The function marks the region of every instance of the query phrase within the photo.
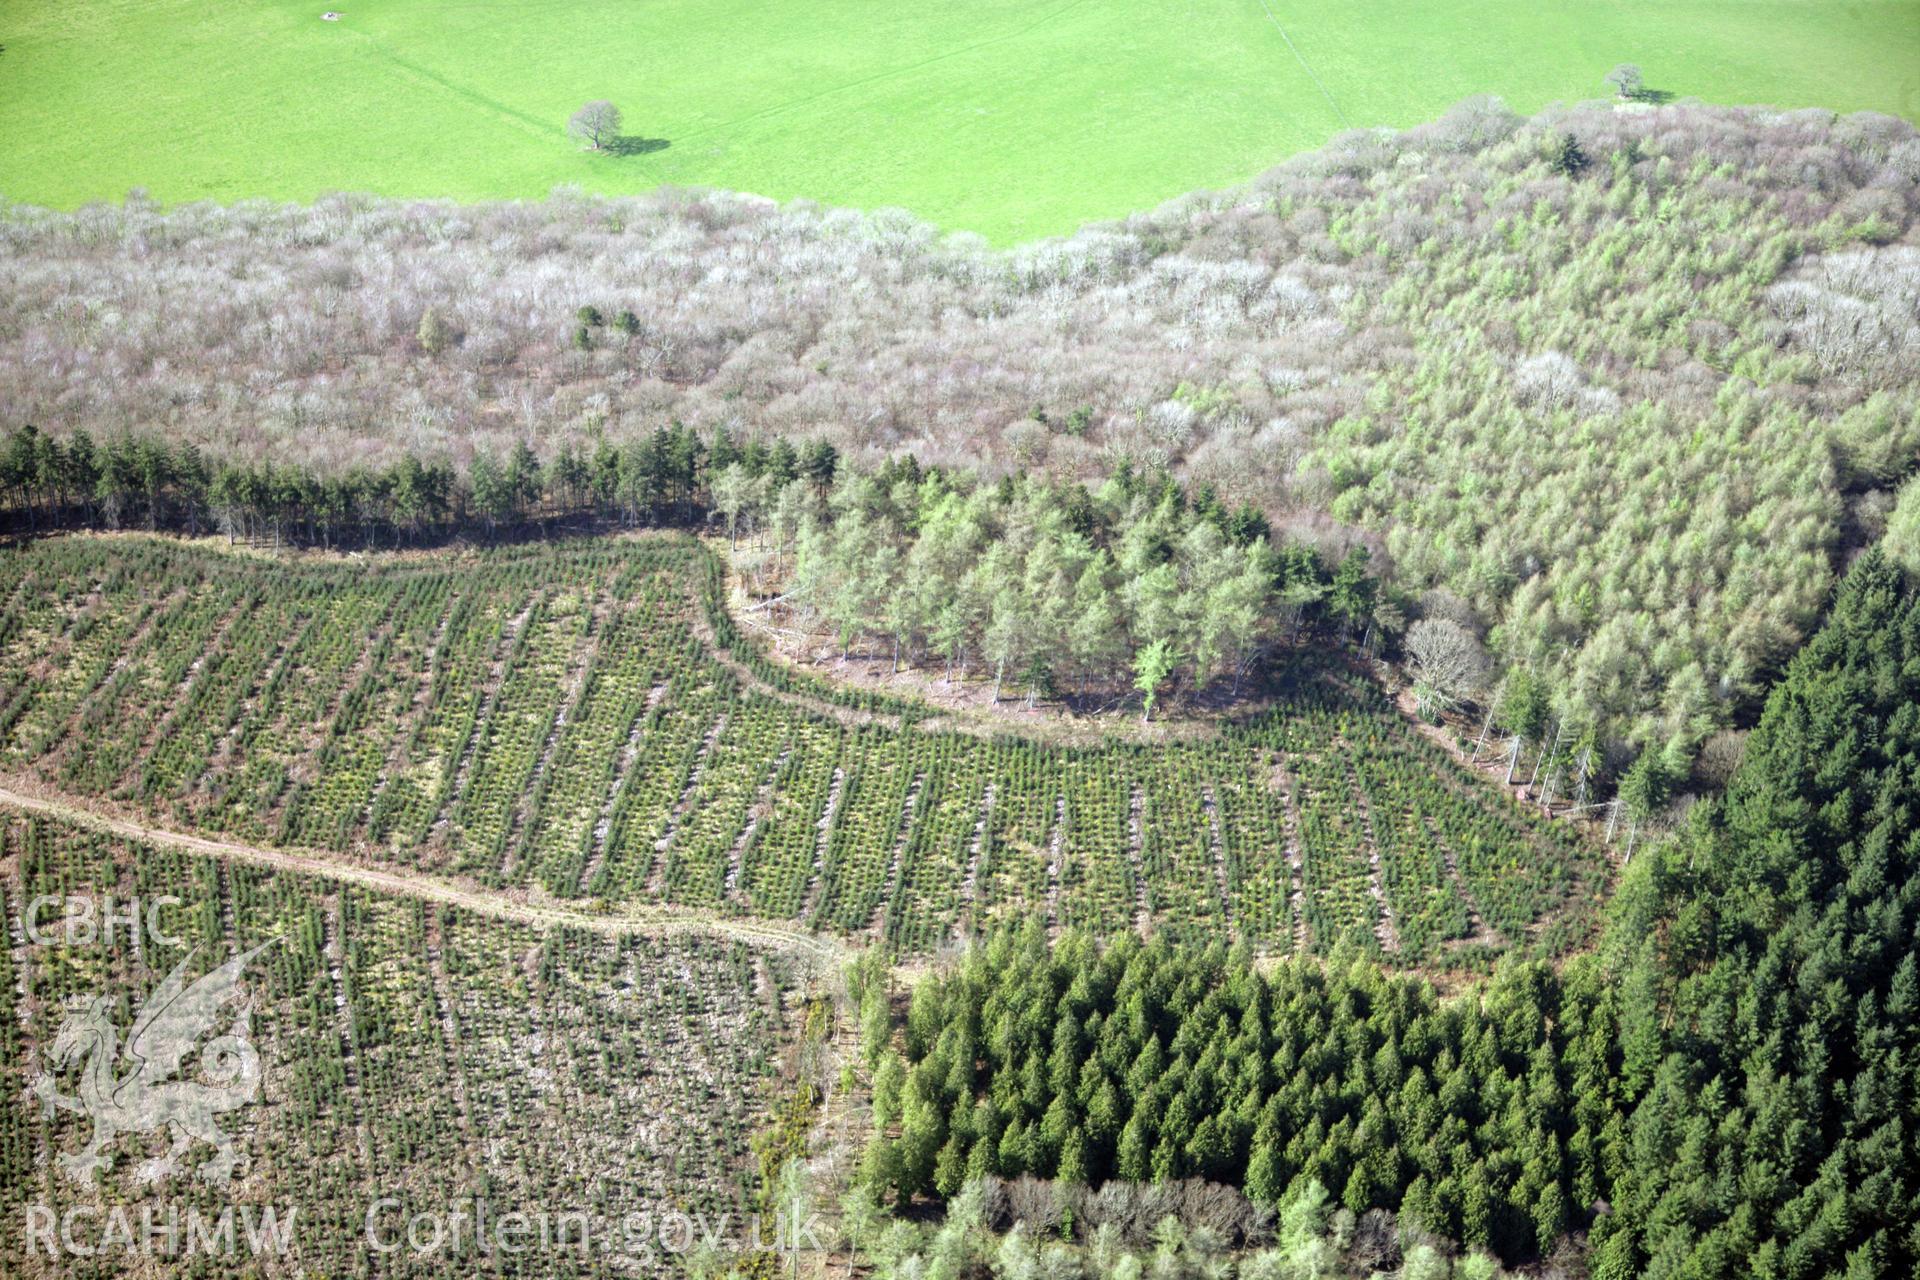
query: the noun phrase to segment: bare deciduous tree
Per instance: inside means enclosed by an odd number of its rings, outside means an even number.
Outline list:
[[[1414,623],[1407,632],[1404,645],[1413,663],[1417,692],[1423,714],[1434,714],[1470,697],[1484,687],[1489,671],[1487,656],[1479,641],[1458,623],[1448,618],[1424,618]]]
[[[574,113],[568,124],[569,133],[587,144],[589,149],[601,150],[618,141],[622,124],[621,112],[614,104],[606,100],[595,100],[587,103]]]
[[[1816,256],[1797,266],[1792,273],[1768,289],[1763,297],[1799,346],[1818,360],[1822,370],[1880,386],[1910,384],[1920,372],[1920,307],[1913,301],[1920,296],[1920,250],[1906,244]]]

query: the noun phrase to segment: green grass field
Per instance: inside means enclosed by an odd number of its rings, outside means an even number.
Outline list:
[[[1613,0],[1582,4],[1513,0],[1052,0],[1046,3],[835,0],[781,4],[755,0],[8,0],[0,19],[0,195],[65,208],[143,187],[161,201],[313,196],[331,190],[468,198],[540,196],[563,182],[614,194],[666,183],[718,186],[862,207],[900,205],[947,228],[975,230],[1000,243],[1065,231],[1197,188],[1240,180],[1351,125],[1413,125],[1472,93],[1497,92],[1520,110],[1601,94],[1601,75],[1623,59],[1641,63],[1652,88],[1714,101],[1920,114],[1920,2]],[[667,146],[617,157],[582,153],[562,132],[570,111],[589,98],[610,97],[626,111],[628,134]]]

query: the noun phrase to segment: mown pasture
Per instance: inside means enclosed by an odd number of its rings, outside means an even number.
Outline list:
[[[1349,127],[1412,125],[1473,94],[1498,93],[1519,111],[1604,95],[1601,77],[1617,62],[1639,62],[1655,91],[1721,102],[1920,114],[1920,6],[1910,0],[1732,5],[1707,0],[1547,6],[1519,0],[1394,0],[1362,7],[1331,0],[1057,0],[1043,4],[843,1],[781,6],[753,0],[663,0],[612,6],[564,0],[455,4],[410,0],[335,0],[338,21],[324,21],[325,0],[214,5],[176,0],[14,0],[0,21],[0,196],[66,208],[144,187],[160,200],[308,199],[331,190],[466,199],[543,196],[560,184],[627,194],[665,183],[720,187],[869,208],[898,205],[944,228],[975,231],[1001,243],[1058,233],[1252,175]],[[613,99],[627,114],[623,154],[587,155],[563,133],[569,113],[591,98]]]

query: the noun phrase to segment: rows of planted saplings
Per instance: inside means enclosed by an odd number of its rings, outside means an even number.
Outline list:
[[[16,959],[30,1015],[23,1032],[28,1073],[52,1072],[58,1093],[85,1102],[87,1062],[56,1063],[48,1052],[67,1021],[104,995],[115,1043],[95,1050],[116,1085],[140,1090],[130,1058],[116,1055],[156,988],[182,962],[187,982],[206,975],[242,948],[277,939],[247,967],[239,1000],[216,1007],[171,1080],[201,1080],[198,1045],[233,1028],[244,1004],[244,1037],[260,1056],[261,1088],[258,1099],[238,1113],[216,1117],[222,1131],[235,1136],[233,1174],[268,1192],[260,1201],[298,1206],[296,1247],[326,1255],[325,1242],[353,1229],[350,1202],[365,1200],[367,1168],[354,1162],[353,1100],[347,1094],[341,1017],[330,990],[324,945],[329,886],[254,873],[41,820],[0,813],[0,828],[19,865],[6,891],[24,902],[46,897],[92,903],[92,920],[69,936],[55,906],[39,921],[41,942],[16,936]],[[108,1204],[136,1199],[164,1172],[163,1193],[184,1214],[190,1206],[215,1219],[230,1192],[195,1175],[219,1153],[199,1141],[182,1153],[174,1169],[157,1162],[169,1146],[163,1133],[138,1133],[115,1142],[112,1163],[97,1174],[99,1193]],[[30,1113],[33,1200],[58,1208],[93,1195],[75,1190],[55,1156],[83,1151],[94,1133],[88,1115],[62,1107]],[[118,916],[137,901],[140,928],[117,924],[110,938],[99,928],[109,902]]]
[[[750,1140],[779,1087],[776,1077],[794,1020],[796,977],[782,958],[698,934],[662,939],[548,933],[319,880],[212,862],[41,821],[0,814],[0,836],[19,869],[0,884],[8,909],[42,895],[180,900],[155,919],[180,945],[118,931],[110,947],[96,937],[67,945],[49,920],[47,946],[15,936],[0,958],[0,1070],[8,1087],[0,1106],[0,1157],[5,1199],[64,1206],[79,1197],[53,1156],[79,1151],[91,1137],[88,1121],[61,1108],[44,1117],[25,1090],[70,1013],[94,995],[108,996],[110,1017],[123,1036],[149,994],[182,959],[195,979],[240,950],[273,940],[246,969],[247,1037],[261,1057],[261,1097],[221,1125],[233,1135],[247,1202],[297,1206],[294,1246],[304,1264],[357,1274],[369,1206],[393,1196],[393,1222],[481,1197],[534,1212],[586,1212],[600,1238],[615,1239],[628,1213],[741,1213],[752,1172]],[[122,1138],[98,1191],[107,1204],[140,1200],[166,1142],[153,1134]],[[195,1143],[162,1193],[215,1218],[230,1192],[193,1177],[214,1149]],[[460,1254],[402,1259],[378,1274],[466,1275]],[[80,1063],[54,1071],[63,1095],[80,1090]],[[199,1039],[231,1029],[237,1008],[229,1005]],[[195,1078],[197,1057],[189,1054],[180,1078]]]
[[[258,839],[337,848],[366,844],[498,875],[523,827],[522,797],[536,783],[568,689],[579,687],[602,640],[598,626],[617,610],[628,639],[607,649],[609,663],[638,653],[630,633],[655,631],[672,607],[685,611],[691,544],[591,545],[588,549],[516,551],[375,567],[260,562],[160,541],[47,542],[3,558],[11,581],[0,629],[7,669],[0,756],[74,791],[132,801],[196,824]]]
[[[1477,784],[1431,750],[1392,721],[1371,720],[1355,737],[1355,764],[1369,796],[1374,831],[1382,846],[1387,896],[1395,911],[1402,950],[1423,957],[1442,944],[1468,942],[1484,945],[1520,939],[1540,922],[1576,906],[1583,884],[1596,884],[1602,858],[1566,825],[1552,823],[1525,809],[1487,803]],[[1572,920],[1573,932],[1559,936],[1564,943],[1577,942],[1581,923]]]
[[[1537,922],[1560,912],[1600,875],[1603,857],[1570,829],[1492,794],[1403,723],[1377,688],[1328,674],[1296,687],[1285,709],[1236,728],[1230,735],[1247,745],[1270,749],[1292,786],[1287,802],[1296,806],[1304,865],[1306,925],[1314,945],[1324,947],[1343,937],[1370,948],[1390,939],[1402,960],[1420,961],[1467,944],[1485,947],[1520,941]],[[1555,946],[1577,942],[1582,925],[1554,932]]]
[[[982,767],[990,793],[983,789],[983,809],[976,819],[978,836],[968,833],[967,866],[962,886],[963,927],[973,929],[1006,914],[1032,915],[1044,908],[1058,924],[1067,868],[1060,841],[1055,840],[1065,781],[1059,757],[1028,742],[1006,740],[984,745]]]
[[[25,956],[19,923],[25,902],[18,884],[0,879],[0,914],[4,915],[8,936],[0,940],[0,1212],[18,1216],[35,1189],[33,1173],[37,1152],[37,1124],[28,1108],[16,1103],[27,1096],[29,1085],[26,1030],[22,1025]]]
[[[118,660],[103,692],[86,702],[70,732],[58,769],[62,788],[88,793],[111,791],[154,748],[161,733],[169,729],[167,715],[175,696],[198,674],[219,637],[261,603],[256,583],[210,577],[182,584],[175,604],[162,614],[166,624],[148,626]]]
[[[713,560],[688,539],[606,541],[360,564],[275,562],[135,539],[49,542],[0,558],[0,648],[9,662],[0,755],[70,790],[133,802],[178,820],[252,839],[349,852],[561,897],[659,901],[787,919],[920,952],[996,919],[1043,913],[1051,924],[1109,934],[1138,927],[1206,937],[1227,930],[1274,950],[1351,942],[1421,960],[1463,945],[1516,943],[1593,878],[1595,857],[1571,836],[1482,789],[1403,723],[1382,694],[1324,668],[1300,667],[1282,706],[1211,738],[1152,748],[1124,743],[1074,750],[919,731],[913,717],[854,717],[794,684],[768,689],[761,658],[735,638],[740,664],[718,662],[701,639]]]
[[[350,686],[343,691],[311,763],[293,783],[278,821],[278,838],[299,845],[340,847],[350,841],[362,825],[385,765],[390,726],[400,722],[411,708],[418,682],[415,674],[429,663],[451,620],[453,585],[449,578],[421,579],[404,584],[391,625],[381,628]]]
[[[1049,867],[1058,866],[1061,878],[1057,923],[1110,936],[1140,926],[1147,902],[1138,851],[1145,837],[1140,825],[1145,802],[1129,773],[1092,754],[1069,759],[1064,769],[1063,803],[1052,816],[1057,828],[1048,836]]]
[[[28,566],[0,621],[0,733],[0,760],[11,766],[58,748],[68,716],[108,680],[125,648],[168,607],[167,593],[177,593],[185,584],[168,580],[164,592],[150,585],[160,578],[165,557],[137,544],[131,555],[103,557],[92,563],[68,563],[70,556]]]
[[[633,937],[615,940],[557,931],[536,940],[503,933],[490,922],[465,917],[448,927],[450,1015],[460,1030],[461,1099],[468,1125],[502,1149],[491,1165],[519,1203],[586,1207],[604,1230],[629,1213],[704,1212],[714,1222],[725,1212],[739,1213],[751,1176],[750,1141],[777,1090],[776,1074],[792,1022],[794,982],[777,961],[737,945],[691,935],[663,941]]]

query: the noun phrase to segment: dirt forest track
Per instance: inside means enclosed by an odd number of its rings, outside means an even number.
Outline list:
[[[119,814],[89,800],[61,794],[26,780],[0,777],[0,806],[157,846],[169,847],[191,854],[354,885],[380,893],[457,907],[472,913],[546,929],[570,927],[609,936],[705,933],[791,954],[831,971],[850,958],[850,951],[837,940],[776,922],[728,917],[686,908],[626,906],[599,911],[586,906],[543,900],[529,891],[499,891],[443,877],[376,867],[326,854],[203,837],[156,826]]]

